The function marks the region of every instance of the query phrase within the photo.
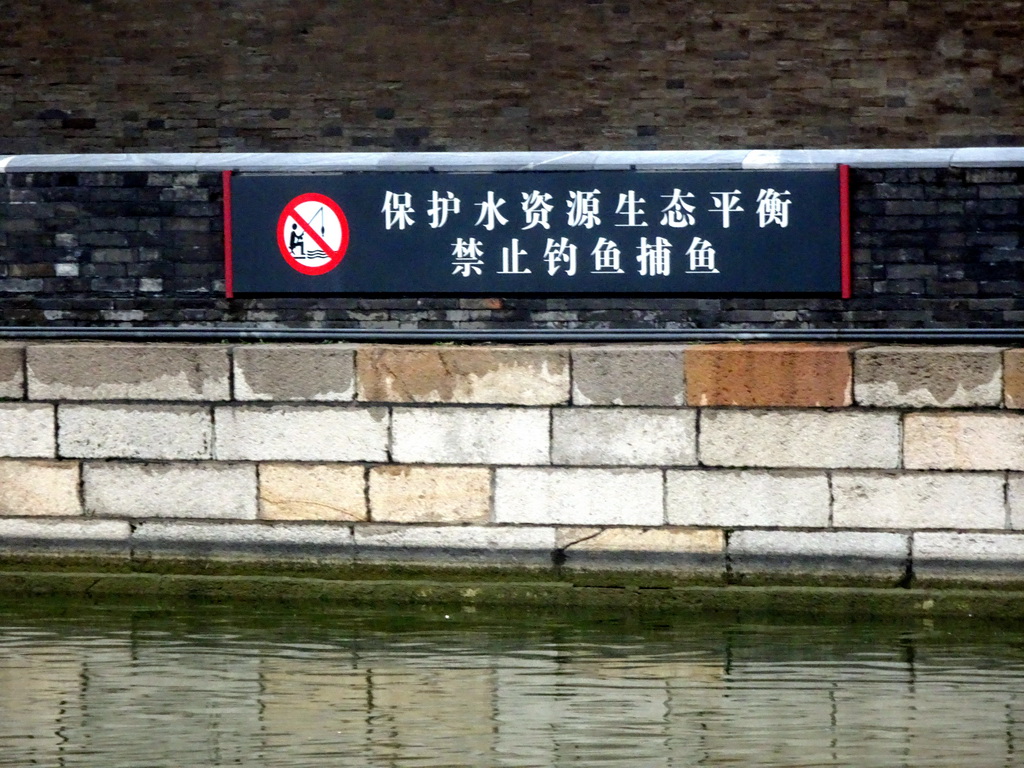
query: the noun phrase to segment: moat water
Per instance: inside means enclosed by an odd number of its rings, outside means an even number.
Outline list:
[[[518,612],[406,607],[364,611],[317,606],[259,608],[186,603],[159,607],[139,604],[22,602],[0,606],[0,766],[168,766],[389,766],[787,766],[911,766],[1024,766],[1024,627],[914,621],[843,624],[798,620],[622,616],[613,613],[547,616]]]

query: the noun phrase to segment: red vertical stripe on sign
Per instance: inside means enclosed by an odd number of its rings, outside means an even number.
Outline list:
[[[224,245],[225,281],[225,294],[228,299],[233,298],[233,263],[231,213],[231,181],[232,171],[226,170],[222,172],[223,192]]]
[[[852,276],[850,227],[849,165],[839,165],[840,199],[841,271],[841,295],[843,299],[850,299],[852,295]]]

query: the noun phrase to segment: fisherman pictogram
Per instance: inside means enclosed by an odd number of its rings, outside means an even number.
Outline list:
[[[283,257],[296,270],[304,274],[317,275],[330,271],[340,263],[348,246],[349,236],[348,222],[340,206],[332,199],[316,193],[308,193],[292,199],[284,208],[278,221],[278,243]]]

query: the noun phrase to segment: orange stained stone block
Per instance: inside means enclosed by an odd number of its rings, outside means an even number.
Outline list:
[[[849,406],[852,402],[852,353],[855,345],[796,343],[726,343],[686,348],[684,365],[687,404],[693,406],[802,407],[832,407]]]

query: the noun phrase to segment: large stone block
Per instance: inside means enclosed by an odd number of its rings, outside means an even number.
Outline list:
[[[896,582],[904,578],[909,554],[909,535],[888,532],[744,530],[732,533],[728,541],[728,555],[734,574],[741,579],[760,575],[779,576],[835,576]]]
[[[30,399],[93,400],[229,400],[229,373],[227,348],[213,345],[137,344],[105,344],[73,343],[69,344],[37,344],[27,348],[28,394]]]
[[[555,545],[555,530],[549,527],[483,526],[396,526],[394,525],[359,525],[354,528],[356,559],[363,562],[394,561],[440,565],[471,562],[547,566],[552,564]]]
[[[691,405],[711,406],[782,407],[824,407],[845,406],[851,403],[852,378],[851,347],[846,345],[787,343],[753,344],[730,343],[689,347],[685,352],[686,402]]]
[[[0,515],[21,516],[71,516],[83,514],[79,494],[79,466],[77,462],[33,461],[6,461],[0,461]]]
[[[369,495],[371,516],[374,521],[410,523],[480,523],[489,520],[491,507],[491,470],[483,467],[443,467],[388,465],[371,468],[369,476]]]
[[[884,346],[859,349],[854,354],[854,397],[859,405],[886,407],[935,407],[998,406],[1002,399],[1002,351],[996,348],[955,346],[945,347]]]
[[[692,465],[696,463],[696,411],[690,409],[588,408],[553,409],[552,418],[552,462],[556,464],[583,465],[642,465],[665,466]]]
[[[1003,379],[1004,401],[1006,407],[1016,409],[1024,408],[1024,349],[1011,349],[1005,351],[1003,357]]]
[[[571,349],[572,365],[572,403],[578,405],[677,406],[685,403],[685,390],[683,374],[684,347],[669,345],[619,346],[575,347]]]
[[[664,523],[662,471],[650,469],[622,469],[498,468],[496,472],[494,510],[495,521],[501,523],[572,525],[625,525],[656,526]]]
[[[216,458],[223,460],[346,462],[370,461],[381,462],[387,459],[388,424],[387,411],[382,408],[364,408],[317,406],[279,406],[271,407],[218,407],[215,411],[216,433]]]
[[[1024,413],[949,412],[945,413],[910,413],[904,419],[904,466],[914,469],[1024,470]]]
[[[46,458],[54,457],[56,445],[55,408],[51,404],[0,403],[0,456],[7,457]]]
[[[357,396],[360,401],[411,403],[458,403],[540,405],[568,403],[570,378],[568,353],[566,349],[547,347],[487,347],[377,346],[360,348],[357,353]]]
[[[354,347],[347,345],[299,344],[291,345],[267,345],[236,347],[233,351],[234,383],[234,399],[244,401],[352,401],[355,393]]]
[[[359,465],[327,464],[262,464],[259,468],[259,486],[260,518],[271,520],[310,520],[333,521],[366,520],[367,512],[365,468]]]
[[[917,472],[836,472],[832,476],[833,497],[833,525],[838,528],[878,528],[901,529],[941,528],[1004,528],[1005,524],[1004,484],[1002,474]]]
[[[664,527],[648,528],[562,529],[558,531],[558,542],[564,553],[566,568],[588,570],[673,571],[696,575],[723,576],[725,572],[725,536],[721,530],[700,530]]]
[[[987,581],[1019,583],[1024,580],[1024,535],[1017,533],[922,532],[913,534],[913,568],[915,579],[923,584],[945,581]]]
[[[25,395],[25,384],[24,367],[25,349],[23,344],[0,342],[0,399],[22,399]]]
[[[83,484],[86,511],[91,515],[137,518],[200,518],[255,519],[257,510],[256,499],[256,471],[254,465],[235,465],[215,463],[94,463],[88,462],[83,469]]]
[[[502,408],[440,408],[394,408],[392,414],[392,453],[394,461],[401,463],[475,464],[548,464],[550,455],[550,415],[548,409]]]
[[[209,409],[200,406],[148,405],[80,405],[59,405],[58,414],[60,455],[64,457],[89,458],[125,458],[169,460],[178,459],[194,460],[211,458],[212,427]]]
[[[62,555],[87,554],[118,555],[127,556],[130,552],[129,540],[132,526],[126,521],[76,518],[70,519],[42,519],[0,518],[0,551],[21,554],[41,553]]]
[[[900,455],[899,414],[886,412],[822,411],[706,410],[700,416],[698,455],[701,463],[708,465],[748,467],[864,468],[894,468],[899,465]]]
[[[675,525],[737,527],[827,527],[829,522],[830,495],[827,475],[823,472],[747,470],[699,470],[668,471],[667,476],[666,513],[668,522]]]
[[[153,557],[166,556],[196,558],[203,557],[248,557],[293,560],[334,561],[351,562],[354,550],[351,526],[332,524],[237,522],[202,522],[146,521],[138,524],[132,534],[131,540],[134,553],[140,557]]]

